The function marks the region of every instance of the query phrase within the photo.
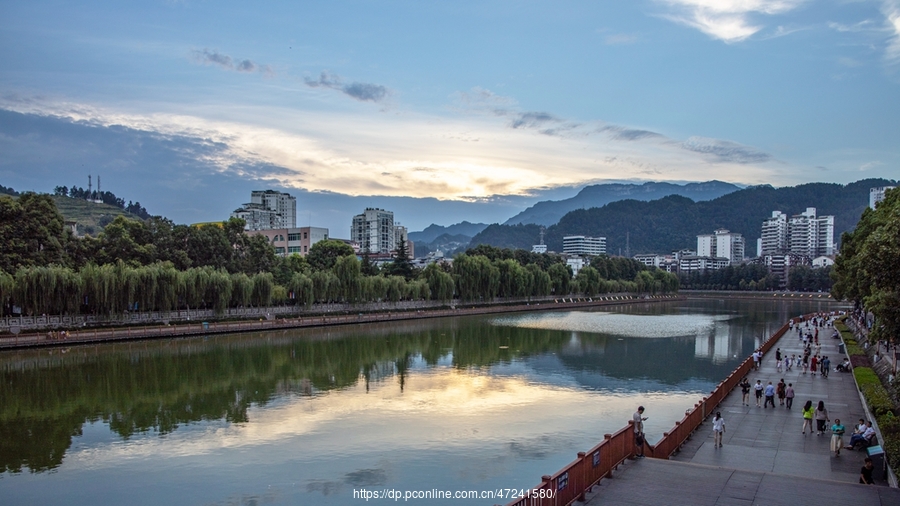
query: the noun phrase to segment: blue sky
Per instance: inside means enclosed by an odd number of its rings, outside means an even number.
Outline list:
[[[817,181],[845,183],[869,177],[897,177],[900,169],[900,0],[639,0],[630,2],[422,1],[242,2],[216,1],[66,2],[0,0],[0,179],[0,183],[21,190],[51,191],[55,185],[86,185],[88,174],[102,175],[104,188],[182,223],[221,219],[249,198],[251,189],[278,188],[297,194],[300,223],[329,227],[335,237],[349,236],[349,217],[368,206],[396,207],[397,219],[414,230],[462,221],[501,222],[535,201],[568,197],[585,184],[609,181],[721,181],[782,186]]]

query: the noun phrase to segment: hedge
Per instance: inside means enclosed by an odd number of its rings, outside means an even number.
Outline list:
[[[893,414],[893,405],[886,389],[884,388],[874,370],[868,367],[855,367],[853,372],[860,390],[876,417],[889,413]]]
[[[892,469],[900,469],[900,419],[889,412],[888,413],[876,418],[882,436],[881,445],[887,457],[888,463]]]

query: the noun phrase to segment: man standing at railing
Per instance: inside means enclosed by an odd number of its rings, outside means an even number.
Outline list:
[[[639,406],[637,410],[633,415],[633,424],[635,445],[638,449],[638,452],[635,457],[638,458],[644,458],[644,441],[643,422],[648,418],[642,416],[644,411],[644,406]]]

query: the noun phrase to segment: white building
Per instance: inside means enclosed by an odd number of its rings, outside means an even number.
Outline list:
[[[532,245],[532,252],[535,253],[543,254],[547,252],[547,245],[543,244]]]
[[[353,217],[351,232],[351,240],[360,244],[361,252],[372,254],[388,254],[396,249],[396,239],[393,212],[375,208],[367,208],[363,213]]]
[[[232,213],[232,217],[242,218],[246,223],[245,230],[260,230],[296,228],[296,198],[287,193],[278,192],[273,190],[257,190],[251,192],[251,202],[244,205]]]
[[[606,253],[606,237],[589,237],[581,235],[574,235],[572,236],[564,236],[563,241],[563,253],[571,255],[598,256]]]
[[[806,256],[787,253],[788,254],[768,255],[763,257],[764,264],[769,268],[769,272],[775,275],[779,278],[779,288],[782,289],[786,288],[790,269],[795,266],[802,265],[810,265],[810,259]]]
[[[665,260],[664,256],[653,254],[641,254],[637,255],[634,255],[633,258],[638,261],[649,267],[659,267],[661,263]]]
[[[302,256],[306,256],[313,245],[320,241],[328,239],[329,232],[327,228],[313,227],[303,227],[299,228],[288,228],[257,230],[252,230],[246,231],[248,235],[263,235],[275,249],[277,254],[281,256],[287,256],[293,254],[298,254]]]
[[[732,262],[727,258],[721,257],[699,256],[685,255],[680,258],[679,263],[679,272],[701,271],[716,270],[727,267]]]
[[[773,211],[772,216],[763,222],[762,227],[761,237],[758,243],[758,256],[762,256],[772,254],[780,254],[787,251],[788,224],[787,219],[787,215],[779,211]]]
[[[819,256],[829,256],[834,254],[834,216],[816,216],[816,208],[808,208],[803,212],[791,217],[788,223],[788,245],[790,254],[806,256],[810,259]]]
[[[833,258],[828,256],[819,256],[812,260],[811,264],[813,268],[822,268],[830,266],[833,266],[835,262]]]
[[[735,233],[731,233],[725,229],[717,229],[714,234],[700,235],[697,236],[697,257],[714,257],[727,258],[731,264],[738,264],[742,262],[744,257],[745,243],[744,239],[741,234]]]
[[[885,199],[885,191],[896,188],[893,186],[887,186],[883,187],[870,188],[869,202],[869,206],[871,209],[875,209],[877,204]]]
[[[583,258],[579,256],[571,257],[566,259],[566,265],[572,269],[573,276],[577,276],[578,272],[586,265],[588,265]]]

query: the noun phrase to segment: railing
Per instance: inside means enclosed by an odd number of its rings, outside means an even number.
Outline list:
[[[0,349],[41,346],[53,346],[126,340],[216,334],[284,329],[408,320],[413,319],[512,312],[540,309],[565,309],[589,306],[617,305],[678,299],[678,296],[658,296],[643,298],[631,295],[613,295],[590,298],[570,299],[559,299],[513,306],[503,305],[463,307],[448,309],[393,311],[349,314],[304,316],[288,318],[261,319],[249,321],[214,322],[196,322],[174,325],[131,326],[116,328],[100,328],[62,332],[56,331],[23,335],[8,335],[0,338]]]
[[[633,421],[629,421],[627,425],[612,435],[606,434],[602,442],[586,453],[578,452],[576,460],[552,476],[543,476],[540,484],[529,491],[526,497],[510,502],[506,506],[566,506],[578,500],[583,501],[586,493],[603,478],[608,476],[626,459],[634,455]],[[676,451],[750,371],[753,366],[752,358],[748,357],[722,382],[688,412],[682,420],[676,422],[673,430],[664,433],[662,438],[654,445],[645,445],[645,453],[647,457],[667,459]],[[787,331],[790,326],[786,323],[759,346],[765,355]]]

